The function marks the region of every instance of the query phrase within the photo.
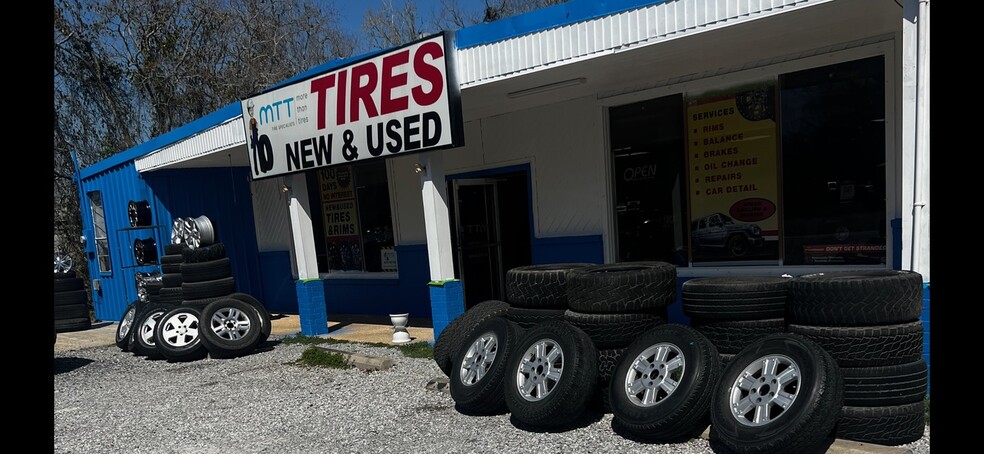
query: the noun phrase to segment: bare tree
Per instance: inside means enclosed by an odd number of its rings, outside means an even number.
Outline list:
[[[318,0],[54,0],[54,200],[56,236],[65,239],[55,246],[68,251],[76,262],[84,262],[78,239],[81,232],[77,185],[73,179],[72,151],[77,154],[81,167],[163,134],[239,99],[330,60],[352,55],[355,40],[341,31],[340,18],[329,2]]]

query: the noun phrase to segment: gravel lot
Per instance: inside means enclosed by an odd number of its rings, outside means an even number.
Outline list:
[[[433,360],[405,358],[398,350],[351,344],[332,345],[333,348],[395,359],[395,367],[383,372],[311,368],[293,365],[308,346],[282,343],[275,336],[249,356],[225,360],[207,359],[183,364],[148,360],[109,346],[54,353],[54,451],[61,453],[177,452],[186,453],[262,452],[347,453],[411,452],[418,453],[525,452],[530,451],[608,453],[714,453],[705,439],[681,444],[646,444],[624,438],[611,430],[612,415],[593,414],[571,429],[561,432],[535,432],[515,427],[508,414],[484,417],[466,416],[456,411],[449,395],[425,389],[427,381],[443,375]],[[907,446],[915,453],[929,453],[929,428],[921,440]]]

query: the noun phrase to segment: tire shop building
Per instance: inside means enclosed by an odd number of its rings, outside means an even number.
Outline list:
[[[152,238],[160,256],[175,218],[209,216],[231,259],[237,290],[258,297],[271,312],[300,313],[303,333],[326,333],[324,314],[409,314],[433,319],[437,333],[456,312],[488,299],[504,299],[505,270],[522,265],[570,262],[664,261],[677,265],[678,285],[690,278],[737,275],[797,275],[838,270],[901,269],[918,271],[924,279],[924,358],[929,362],[929,253],[928,0],[613,0],[572,2],[423,39],[402,47],[325,64],[154,139],[79,170],[86,244],[96,317],[114,321],[136,296],[135,273],[156,268],[134,261],[134,242]],[[132,227],[127,204],[146,201],[150,225]],[[669,321],[687,322],[677,303],[670,308]]]

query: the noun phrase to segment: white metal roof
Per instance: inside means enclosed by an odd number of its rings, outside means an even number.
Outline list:
[[[246,144],[244,127],[241,114],[187,138],[161,148],[135,160],[135,167],[138,172],[144,172],[162,168],[214,154]],[[236,163],[248,165],[246,157],[237,155]],[[224,163],[225,167],[230,165],[229,161]]]

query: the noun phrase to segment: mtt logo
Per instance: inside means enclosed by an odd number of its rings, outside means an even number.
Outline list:
[[[253,161],[253,168],[256,173],[266,173],[273,168],[273,151],[271,142],[267,134],[259,135],[258,121],[255,117],[255,106],[252,99],[247,102],[247,109],[249,117],[249,144]],[[279,118],[279,107],[283,101],[260,107],[260,122],[262,122],[264,117],[270,116],[267,122],[272,121],[274,110],[273,105],[277,106],[276,114]],[[290,114],[288,109],[288,118]]]
[[[293,102],[293,98],[289,97],[283,100],[274,102],[260,107],[259,112],[259,124],[264,124],[281,120],[281,107],[283,106],[286,111],[286,119],[291,118],[291,103]]]

